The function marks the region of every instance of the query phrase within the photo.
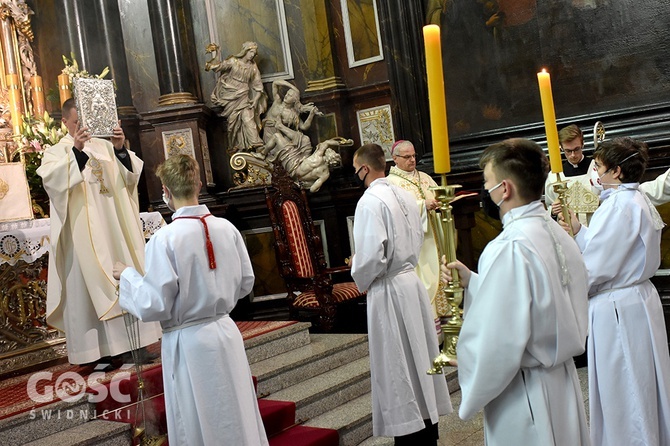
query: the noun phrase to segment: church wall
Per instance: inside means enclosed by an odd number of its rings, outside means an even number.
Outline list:
[[[381,124],[372,128],[380,138],[413,139],[423,157],[419,168],[432,174],[430,131],[428,123],[421,27],[431,21],[441,25],[452,164],[449,182],[463,185],[463,189],[480,190],[482,179],[477,163],[482,149],[506,137],[527,137],[546,144],[535,72],[544,66],[551,72],[558,127],[575,122],[585,131],[587,155],[593,151],[591,129],[596,120],[604,121],[608,138],[625,135],[643,139],[651,145],[650,179],[670,166],[670,63],[668,59],[670,21],[665,0],[632,3],[601,0],[571,0],[556,2],[493,0],[481,3],[468,0],[376,0],[384,59],[350,68],[342,1],[353,11],[370,12],[374,0],[206,0],[189,2],[194,41],[191,50],[197,57],[200,99],[207,107],[217,77],[203,68],[212,55],[204,52],[208,42],[218,43],[222,57],[239,52],[243,41],[252,40],[259,42],[258,65],[264,75],[268,96],[273,75],[291,80],[303,93],[302,102],[314,102],[326,116],[317,118],[308,133],[314,144],[336,135],[354,139],[355,147],[342,149],[343,165],[317,194],[309,194],[316,218],[326,221],[331,262],[338,265],[349,252],[345,217],[351,215],[360,191],[353,188],[351,161],[353,150],[361,144],[358,112],[386,105],[391,106],[393,133],[390,138]],[[132,101],[140,117],[139,142],[147,165],[148,201],[161,210],[160,191],[151,167],[162,160],[162,144],[145,118],[157,109],[160,89],[147,1],[117,0]],[[228,162],[225,121],[215,112],[203,114],[217,187],[209,189],[213,199],[242,228],[267,227],[260,192],[227,192],[233,184]],[[61,56],[75,50],[69,43],[64,7],[82,0],[28,0],[36,14],[33,19],[38,70],[44,77],[45,89],[56,88],[56,78],[63,66]],[[375,53],[368,27],[350,16],[354,44],[363,55]],[[52,102],[46,108],[58,115],[58,103]],[[472,234],[493,232],[478,225]],[[82,27],[83,32],[92,33],[91,27]],[[94,73],[103,67],[89,67]]]
[[[433,22],[441,24],[443,58],[450,139],[452,143],[452,170],[470,185],[469,171],[477,171],[476,162],[479,152],[489,144],[511,136],[529,137],[545,145],[544,132],[536,74],[543,67],[551,73],[554,101],[559,127],[575,122],[585,131],[587,151],[591,146],[593,125],[597,119],[604,122],[608,138],[625,135],[650,141],[652,148],[652,161],[649,175],[653,176],[668,164],[668,135],[667,114],[670,101],[670,67],[667,57],[669,16],[666,3],[658,0],[639,4],[593,0],[575,0],[564,2],[540,2],[533,0],[514,2],[498,0],[483,3],[458,0],[445,3],[428,0],[423,3]]]

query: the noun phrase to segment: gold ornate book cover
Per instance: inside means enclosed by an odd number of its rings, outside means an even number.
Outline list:
[[[114,85],[112,80],[92,78],[74,78],[73,83],[75,101],[79,119],[80,127],[89,129],[91,136],[96,137],[111,137],[113,134],[113,130],[118,124],[118,118],[115,99]]]

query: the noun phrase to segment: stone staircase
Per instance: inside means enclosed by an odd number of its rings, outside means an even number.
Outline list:
[[[295,424],[337,430],[341,446],[394,444],[392,439],[372,439],[370,376],[367,335],[359,334],[309,334],[310,323],[299,323],[244,341],[252,373],[257,379],[258,396],[262,399],[295,402]],[[107,420],[93,417],[99,415],[92,404],[60,402],[37,409],[34,413],[25,413],[0,421],[0,445],[93,445],[132,445],[130,424],[113,422],[113,415],[108,415]],[[449,369],[446,375],[452,392],[457,388],[455,369]],[[50,419],[44,419],[43,414],[51,414]]]

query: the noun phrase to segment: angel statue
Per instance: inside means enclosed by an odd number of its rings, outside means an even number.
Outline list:
[[[263,140],[265,144],[266,160],[270,162],[278,160],[291,178],[301,183],[312,192],[316,192],[330,176],[330,168],[341,165],[341,156],[332,149],[341,146],[352,145],[354,141],[341,138],[333,138],[321,143],[314,149],[308,136],[303,133],[308,130],[312,123],[314,116],[323,115],[313,103],[304,104],[300,103],[300,92],[294,85],[282,80],[277,80],[272,83],[273,102],[263,121]],[[300,117],[306,115],[305,120]]]
[[[212,43],[207,46],[206,51],[212,54],[212,58],[205,63],[205,70],[218,73],[217,83],[211,94],[211,100],[214,105],[223,107],[220,116],[227,118],[228,148],[229,153],[244,152],[262,152],[263,142],[259,134],[261,124],[260,115],[267,110],[267,98],[263,88],[260,72],[254,60],[257,53],[258,45],[254,42],[244,42],[240,52],[221,61],[219,55],[219,46]]]

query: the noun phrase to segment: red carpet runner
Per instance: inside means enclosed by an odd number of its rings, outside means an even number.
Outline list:
[[[75,366],[68,364],[61,364],[41,371],[3,380],[0,384],[0,419],[27,412],[61,400],[64,390],[67,395],[77,395],[83,391],[107,397],[96,405],[97,418],[134,423],[136,405],[126,405],[122,408],[110,395],[110,383],[115,381],[121,394],[130,395],[133,402],[137,401],[137,379],[131,368],[112,371],[107,373],[94,371],[92,367]],[[259,407],[271,446],[338,446],[339,438],[337,431],[295,425],[295,403],[263,399],[259,399]],[[162,369],[158,359],[155,364],[142,365],[142,372],[145,383],[146,395],[145,409],[147,430],[162,434],[167,432],[163,391]],[[236,322],[245,340],[276,330],[295,323],[294,321],[271,321],[249,322]],[[148,347],[151,353],[160,353],[160,342]],[[34,401],[27,392],[29,388],[39,396],[40,402]],[[79,376],[84,379],[79,382],[70,378]],[[124,374],[122,379],[114,378],[119,372]]]

